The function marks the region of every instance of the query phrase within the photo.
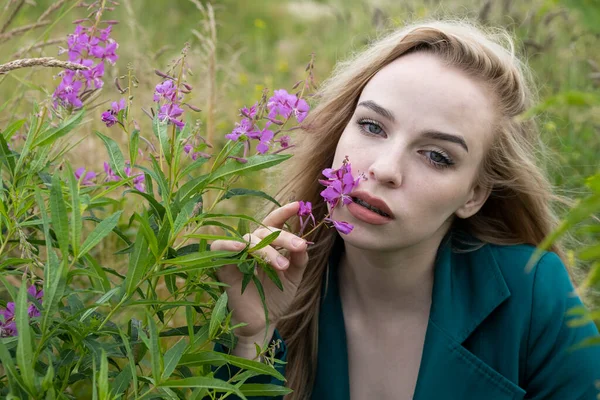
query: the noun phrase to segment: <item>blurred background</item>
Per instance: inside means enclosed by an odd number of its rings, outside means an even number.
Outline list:
[[[315,53],[315,79],[317,84],[327,77],[337,61],[343,59],[388,29],[416,20],[441,17],[474,19],[485,25],[503,27],[515,35],[520,53],[532,69],[537,83],[540,101],[533,113],[538,120],[549,157],[543,160],[560,192],[575,198],[586,194],[585,179],[600,170],[600,99],[600,55],[598,48],[600,29],[600,0],[404,0],[332,0],[310,1],[261,0],[254,1],[222,0],[208,4],[199,0],[121,0],[114,10],[105,14],[104,19],[117,20],[112,36],[119,44],[117,64],[106,69],[104,88],[93,96],[87,108],[94,109],[80,133],[82,141],[70,157],[75,169],[82,166],[100,173],[107,157],[103,145],[92,132],[99,130],[126,144],[126,138],[120,138],[118,129],[108,129],[100,122],[100,113],[121,97],[113,83],[116,77],[128,75],[128,67],[139,83],[133,92],[136,108],[131,111],[143,130],[151,135],[150,120],[142,110],[151,108],[154,86],[162,80],[153,70],[167,71],[188,42],[188,83],[194,87],[188,101],[203,110],[199,112],[186,111],[186,121],[201,124],[215,147],[219,148],[239,117],[239,108],[249,106],[259,99],[263,89],[291,88],[296,81],[304,78],[306,64]],[[59,47],[66,47],[66,37],[75,27],[73,21],[87,16],[86,8],[77,7],[78,1],[20,0],[3,0],[2,9],[0,43],[0,63],[27,57],[56,56],[66,60],[66,54],[58,56]],[[31,68],[19,70],[0,76],[0,126],[4,127],[16,118],[23,118],[31,111],[33,102],[48,99],[60,81],[56,76],[58,69]],[[274,172],[254,178],[251,184],[274,195]],[[598,240],[599,233],[589,228],[576,232],[575,239],[582,241]],[[251,213],[256,206],[253,200],[245,199],[232,204]],[[38,20],[44,11],[53,4],[58,7],[47,23]],[[10,32],[37,22],[36,27],[15,33]]]

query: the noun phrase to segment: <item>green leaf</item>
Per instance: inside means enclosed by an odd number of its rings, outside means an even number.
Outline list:
[[[186,266],[199,264],[199,263],[212,260],[215,261],[218,259],[237,254],[236,252],[228,251],[205,251],[203,252],[197,252],[174,258],[170,259],[160,260],[160,263]],[[232,262],[236,260],[231,260]]]
[[[263,198],[272,202],[279,207],[281,207],[280,203],[275,199],[266,193],[262,191],[242,188],[232,188],[234,189],[229,189],[226,193],[220,200],[221,201],[237,196],[251,196]]]
[[[266,329],[268,332],[269,324],[269,314],[267,305],[263,286],[260,280],[256,275],[252,274],[252,280],[256,287],[257,291],[258,292],[263,306],[263,310],[265,315],[266,325]]]
[[[153,127],[153,131],[155,135],[159,140],[160,150],[161,148],[161,154],[164,154],[166,159],[169,164],[171,164],[170,146],[167,132],[168,122],[167,120],[163,121],[159,120],[158,115],[154,117],[152,127]]]
[[[117,328],[122,342],[125,348],[126,353],[129,363],[129,368],[133,381],[133,387],[135,398],[139,397],[138,396],[138,388],[137,373],[135,365],[135,361],[128,337],[125,334],[120,328]]]
[[[130,161],[131,165],[135,165],[135,163],[137,158],[139,146],[139,139],[140,133],[139,129],[134,129],[134,130],[131,135],[129,145],[129,149]]]
[[[111,388],[110,393],[116,396],[121,395],[128,389],[130,385],[132,380],[132,376],[131,369],[125,366],[122,370],[111,383]]]
[[[75,259],[79,258],[79,246],[81,242],[82,222],[81,208],[79,194],[79,184],[69,164],[67,164],[67,172],[70,185],[71,197],[71,244],[73,252],[73,255]]]
[[[197,170],[199,171],[203,164],[205,164],[209,159],[201,157],[200,157],[196,159],[196,160],[189,164],[179,172],[179,177],[183,177],[192,172],[193,171]]]
[[[31,336],[28,312],[27,289],[27,284],[25,279],[23,279],[18,295],[15,307],[15,317],[18,334],[18,340],[16,357],[23,381],[29,392],[37,393],[35,371],[32,363],[36,361],[33,358],[32,337]]]
[[[69,252],[68,253],[69,241],[69,225],[66,207],[62,192],[61,183],[59,175],[55,174],[52,179],[52,184],[50,192],[50,207],[52,218],[52,222],[59,246],[63,256],[64,261],[66,262]]]
[[[81,109],[70,118],[57,127],[44,132],[36,139],[32,146],[34,147],[50,145],[60,138],[68,133],[78,125],[79,125],[83,117],[85,109]]]
[[[217,379],[205,377],[190,377],[192,378],[187,378],[175,380],[170,380],[160,384],[158,386],[166,387],[195,388],[205,388],[217,391],[231,392],[234,393],[242,399],[247,400],[245,396],[240,391],[238,388],[224,381]]]
[[[164,360],[164,369],[161,380],[164,380],[169,378],[177,366],[187,346],[185,340],[181,339],[165,353]]]
[[[159,336],[157,327],[153,317],[150,313],[147,313],[148,326],[150,337],[150,344],[149,348],[151,357],[152,375],[155,382],[159,382],[163,369],[163,356],[159,340]]]
[[[124,178],[124,171],[125,161],[121,151],[118,144],[112,139],[108,137],[97,131],[96,130],[96,134],[104,143],[108,153],[110,166],[114,173]]]
[[[131,193],[139,195],[146,199],[149,203],[156,213],[158,219],[162,220],[164,216],[165,212],[165,208],[151,195],[148,193],[141,192],[136,190],[132,190],[127,193]]]
[[[284,396],[292,392],[292,390],[283,386],[272,384],[264,384],[248,383],[240,386],[240,390],[244,395],[251,396],[266,396],[270,397],[275,396]]]
[[[12,356],[3,341],[4,340],[0,340],[0,362],[5,371],[9,378],[8,381],[11,386],[16,382],[19,386],[25,390],[27,389],[22,379],[17,370],[13,360]],[[33,392],[28,394],[33,395]]]
[[[227,312],[227,305],[228,299],[227,292],[224,291],[219,298],[214,306],[209,324],[209,335],[212,339],[215,337]]]
[[[98,394],[100,400],[110,400],[109,393],[108,370],[108,364],[107,357],[106,353],[104,349],[102,349],[101,354],[100,365],[100,369],[98,379]]]
[[[268,168],[276,165],[292,157],[288,154],[269,154],[265,155],[257,155],[249,157],[246,163],[240,163],[233,160],[226,163],[215,171],[210,174],[210,178],[208,183],[212,183],[217,180],[225,178],[235,174],[238,175]]]
[[[139,228],[138,235],[140,231],[144,235],[152,253],[156,258],[159,256],[157,239],[154,230],[150,226],[147,218],[145,218],[136,213],[133,214],[134,219],[140,223]]]
[[[236,264],[243,262],[242,260],[230,259],[221,259],[219,260],[208,260],[208,261],[196,264],[190,266],[173,268],[164,269],[154,273],[153,276],[159,276],[173,274],[180,274],[185,272],[196,271],[204,269],[210,269],[225,265]],[[211,284],[216,285],[216,282],[212,282]],[[208,282],[204,282],[204,284],[208,284]],[[225,284],[217,283],[226,286]],[[171,260],[164,260],[167,262]]]
[[[247,250],[251,253],[263,248],[271,244],[280,235],[281,231],[277,230],[268,235],[264,238],[258,243],[254,246]]]
[[[122,210],[120,210],[108,217],[98,224],[95,228],[86,239],[83,244],[81,248],[80,257],[84,255],[98,244],[105,237],[115,228],[122,213]]]
[[[192,202],[188,202],[182,209],[178,214],[175,220],[173,227],[173,236],[176,236],[184,227],[189,221],[192,216],[193,211],[197,203]]]
[[[128,269],[125,281],[126,293],[128,296],[132,294],[146,273],[146,270],[148,266],[153,260],[150,252],[148,252],[148,244],[143,234],[140,231],[137,235],[136,240],[134,244],[133,251],[130,255]]]
[[[261,261],[258,261],[259,266],[263,269],[267,275],[279,289],[279,290],[284,291],[283,286],[281,281],[276,271],[271,265]]]

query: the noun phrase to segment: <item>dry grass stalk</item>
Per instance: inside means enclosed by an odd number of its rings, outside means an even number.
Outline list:
[[[90,68],[76,63],[61,60],[51,57],[43,57],[41,58],[33,58],[16,60],[0,65],[0,74],[4,74],[11,71],[16,69],[37,66],[50,67],[54,67],[72,70],[86,70]]]
[[[4,33],[8,27],[9,27],[12,22],[17,14],[25,3],[25,0],[20,0],[17,5],[13,10],[12,12],[0,30],[0,33]]]
[[[19,58],[30,51],[57,44],[64,43],[66,39],[62,38],[57,38],[59,39],[52,39],[42,42],[37,43],[27,47],[25,47],[16,52],[11,58]]]
[[[49,21],[40,21],[42,22],[37,22],[33,24],[26,25],[12,30],[2,34],[0,34],[0,43],[3,43],[11,39],[16,36],[20,35],[30,30],[45,26],[51,23]]]
[[[57,0],[48,7],[41,15],[38,19],[37,21],[39,22],[44,20],[51,14],[63,5],[66,1],[67,0]]]

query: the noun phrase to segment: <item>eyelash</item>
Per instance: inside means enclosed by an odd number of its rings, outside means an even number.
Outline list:
[[[432,150],[429,150],[430,153],[438,154],[443,158],[443,162],[437,162],[426,156],[427,161],[434,167],[440,169],[451,167],[454,163],[450,156],[445,152],[440,150],[436,151]],[[369,125],[376,126],[381,130],[383,130],[382,126],[377,122],[373,120],[365,118],[357,120],[357,124],[360,130],[366,134],[372,136],[379,136],[379,134],[373,133],[369,131],[364,127]]]

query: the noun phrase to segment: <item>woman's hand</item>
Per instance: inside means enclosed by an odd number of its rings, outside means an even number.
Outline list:
[[[307,244],[305,240],[289,232],[282,230],[286,221],[298,213],[299,207],[299,202],[293,202],[277,209],[270,213],[262,222],[266,227],[260,227],[250,234],[244,235],[244,239],[250,243],[250,250],[265,237],[277,230],[281,231],[280,235],[269,245],[254,252],[255,256],[259,256],[265,260],[275,269],[283,286],[283,292],[272,282],[260,267],[256,268],[258,278],[263,286],[270,320],[269,331],[266,330],[266,321],[261,298],[256,288],[252,283],[248,284],[243,294],[241,292],[243,276],[236,265],[226,265],[217,270],[217,276],[220,281],[231,286],[226,289],[228,297],[228,306],[232,313],[232,324],[244,322],[249,325],[235,329],[239,340],[232,354],[247,358],[253,358],[256,354],[254,343],[262,344],[266,334],[267,341],[272,337],[277,321],[286,312],[295,296],[308,262]],[[221,250],[240,251],[245,247],[243,243],[230,240],[216,240],[211,245],[211,250]],[[272,246],[278,246],[290,252],[288,259]]]

